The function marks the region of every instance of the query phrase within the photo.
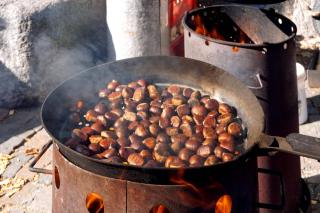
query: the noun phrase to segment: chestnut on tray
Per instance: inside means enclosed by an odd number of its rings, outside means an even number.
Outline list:
[[[245,131],[234,107],[218,101],[191,88],[172,85],[164,88],[160,88],[142,79],[124,85],[114,79],[98,92],[100,98],[98,103],[94,106],[87,106],[83,99],[76,102],[70,111],[70,117],[75,127],[72,131],[71,136],[64,144],[84,155],[103,160],[110,163],[123,164],[146,167],[158,167],[175,168],[208,166],[232,160],[236,156],[240,155],[241,151],[240,145],[244,142],[246,136]],[[79,122],[83,116],[85,121]]]

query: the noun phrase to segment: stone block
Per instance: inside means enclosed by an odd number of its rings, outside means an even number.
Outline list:
[[[33,157],[29,155],[25,155],[25,153],[21,151],[14,157],[14,158],[10,160],[10,163],[4,172],[2,176],[5,178],[11,178],[15,177],[15,176],[20,169]]]
[[[44,1],[32,0],[23,1],[15,0],[1,0],[0,5],[0,79],[2,83],[0,85],[0,106],[9,107],[24,106],[32,104],[40,97],[42,98],[60,82],[74,74],[97,64],[106,61],[107,57],[107,46],[106,37],[108,31],[105,20],[106,14],[106,0],[42,0]]]

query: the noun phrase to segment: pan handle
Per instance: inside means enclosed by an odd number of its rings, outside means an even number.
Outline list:
[[[318,160],[319,162],[320,158],[320,138],[317,138],[296,133],[290,133],[286,138],[266,135],[267,134],[263,134],[259,143],[261,149],[266,151],[268,152],[273,151],[277,151],[284,152],[295,155],[302,156]]]
[[[52,170],[40,168],[36,168],[35,165],[40,159],[43,155],[48,149],[52,144],[53,143],[51,139],[50,142],[49,142],[43,146],[40,152],[33,160],[30,164],[29,167],[29,171],[37,173],[52,174]]]

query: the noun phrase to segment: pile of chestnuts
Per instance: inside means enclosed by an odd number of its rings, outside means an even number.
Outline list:
[[[100,98],[98,103],[92,108],[88,108],[83,100],[79,100],[72,108],[70,118],[74,123],[79,123],[72,131],[71,137],[66,140],[65,144],[79,153],[111,163],[148,167],[158,167],[175,168],[208,166],[232,160],[241,153],[240,145],[245,141],[246,134],[240,119],[235,108],[225,103],[222,103],[211,97],[191,88],[174,85],[160,88],[141,79],[124,85],[115,80],[113,80],[98,92]]]

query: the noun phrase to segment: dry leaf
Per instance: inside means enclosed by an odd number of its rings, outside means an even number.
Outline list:
[[[12,157],[9,155],[0,154],[0,176],[2,175],[7,167],[10,163],[10,161],[9,161]]]
[[[14,177],[16,178],[11,178],[5,179],[1,181],[0,182],[0,197],[4,196],[5,195],[9,197],[10,197],[17,192],[21,190],[21,189],[28,181],[22,178],[20,178]]]
[[[37,148],[28,148],[25,150],[25,154],[28,155],[34,155],[39,154],[39,149]]]

